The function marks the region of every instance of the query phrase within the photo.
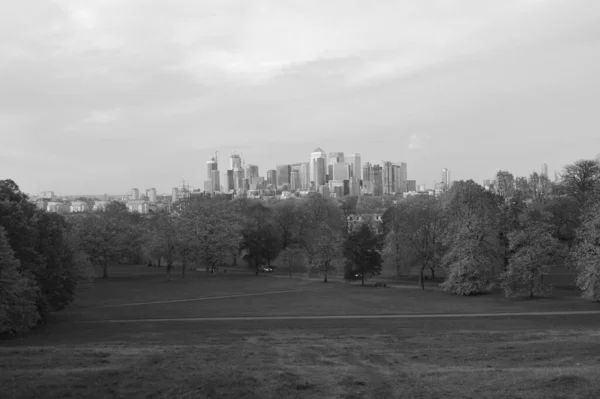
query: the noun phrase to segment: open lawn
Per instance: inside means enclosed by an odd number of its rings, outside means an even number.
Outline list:
[[[0,397],[9,398],[453,398],[600,398],[600,314],[557,316],[488,317],[460,318],[352,319],[318,318],[270,320],[263,316],[322,316],[433,313],[437,314],[600,310],[599,305],[565,298],[507,301],[496,295],[462,298],[434,291],[365,287],[343,283],[287,279],[241,271],[209,276],[193,271],[182,281],[175,272],[173,281],[165,282],[164,270],[122,270],[107,281],[98,280],[94,289],[84,293],[67,311],[53,315],[47,325],[25,337],[0,341]],[[209,317],[250,317],[246,320],[144,321],[139,319],[200,318]]]

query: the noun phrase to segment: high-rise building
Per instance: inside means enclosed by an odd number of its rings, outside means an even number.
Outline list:
[[[285,185],[290,186],[290,182],[291,166],[289,165],[276,165],[277,177],[277,187],[280,188],[284,186]]]
[[[301,189],[301,185],[300,172],[298,169],[292,169],[291,171],[290,180],[290,184],[289,186],[290,190],[294,191],[298,191]]]
[[[310,163],[308,162],[304,162],[300,164],[300,171],[301,189],[304,190],[308,190],[310,187]]]
[[[541,174],[547,178],[548,178],[548,166],[545,162],[542,166],[541,170]]]
[[[217,170],[213,170],[212,172],[212,176],[211,180],[212,184],[212,192],[221,192],[220,179],[219,171]]]
[[[207,166],[206,179],[211,179],[212,175],[212,173],[214,170],[218,170],[218,164],[215,158],[213,157],[211,157],[207,162]]]
[[[274,187],[278,186],[277,185],[277,171],[273,169],[269,169],[271,170],[267,170],[267,185],[271,185]]]
[[[334,180],[349,180],[351,175],[352,168],[349,164],[344,162],[340,162],[333,165],[333,176],[329,178],[331,178]]]
[[[235,191],[234,176],[233,170],[229,169],[231,170],[227,170],[226,175],[226,191],[228,192]]]
[[[361,179],[362,166],[361,163],[361,155],[358,153],[351,153],[345,158],[345,162],[352,166],[351,171],[351,177],[355,178],[359,180]]]
[[[137,188],[133,188],[131,194],[131,199],[134,200],[138,200],[139,198],[139,189]]]
[[[327,154],[320,148],[314,149],[314,151],[310,153],[310,157],[309,172],[311,185],[314,187],[315,191],[318,191],[320,186],[324,184],[326,180],[326,176],[327,172],[326,166]]]
[[[244,176],[250,180],[254,177],[258,177],[259,175],[259,169],[257,165],[249,164],[248,164],[246,168],[246,176]]]
[[[242,160],[240,155],[235,153],[234,153],[230,155],[229,162],[230,160],[229,169],[232,170],[233,170],[237,168],[240,169],[242,169]]]
[[[179,191],[177,187],[173,187],[175,188],[172,188],[172,202],[177,202],[178,200],[178,191]]]
[[[152,188],[148,190],[148,193],[149,201],[153,203],[157,202],[157,192],[155,188]]]
[[[384,192],[383,183],[383,170],[382,166],[378,165],[372,165],[371,170],[371,175],[370,179],[372,186],[372,194],[375,196],[382,196]]]
[[[451,184],[451,173],[449,169],[445,168],[443,169],[442,170],[442,179],[441,181],[443,189],[447,189],[450,188]]]
[[[384,161],[382,167],[382,189],[384,195],[392,195],[395,191],[395,184],[394,167],[393,163],[388,161]]]
[[[244,173],[243,169],[235,167],[233,170],[234,190],[235,190],[237,194],[244,191]]]
[[[407,183],[407,191],[410,192],[416,192],[417,190],[416,180],[408,180]]]
[[[372,164],[369,162],[367,162],[363,165],[362,170],[362,180],[365,181],[369,181],[371,180],[371,176]]]
[[[328,157],[328,164],[334,164],[342,162],[344,162],[344,153],[342,152],[329,152]]]

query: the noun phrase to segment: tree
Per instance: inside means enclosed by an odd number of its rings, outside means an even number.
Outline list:
[[[167,274],[170,281],[172,268],[178,253],[178,246],[180,245],[177,225],[175,217],[167,214],[159,214],[153,218],[153,227],[151,231],[151,238],[149,241],[150,252],[159,258],[159,266],[160,264],[160,258],[164,257],[167,263]]]
[[[363,224],[357,231],[352,232],[345,242],[344,254],[346,258],[346,269],[345,278],[348,279],[357,274],[361,277],[363,287],[367,274],[374,275],[380,275],[382,267],[383,259],[380,251],[381,247],[379,239],[368,226]]]
[[[540,203],[544,203],[548,201],[551,195],[552,189],[552,184],[549,179],[545,174],[538,174],[537,172],[533,172],[529,177],[527,184],[528,191],[525,192],[530,199]]]
[[[582,216],[582,224],[577,230],[575,244],[570,254],[571,260],[578,270],[578,275],[576,279],[576,284],[582,291],[582,298],[598,302],[600,302],[600,202],[587,207]]]
[[[295,242],[298,222],[298,215],[296,203],[296,200],[292,199],[289,199],[277,202],[273,207],[274,213],[274,221],[279,231],[279,234],[281,238],[281,247],[284,251],[289,246]]]
[[[8,333],[12,334],[26,332],[35,326],[41,319],[36,304],[39,291],[32,276],[28,277],[24,275],[19,271],[20,267],[19,261],[14,257],[14,253],[9,244],[5,229],[0,225],[0,334]]]
[[[556,241],[552,234],[553,228],[549,221],[551,216],[546,212],[531,207],[524,213],[520,215],[517,222],[519,226],[508,234],[510,245],[511,256],[506,270],[502,276],[502,284],[506,298],[516,294],[516,287],[520,284],[526,284],[525,292],[531,297],[548,295],[552,289],[543,283],[543,277],[547,272],[547,268],[553,263]]]
[[[434,198],[417,198],[409,204],[409,220],[410,230],[409,234],[405,235],[406,239],[405,243],[412,253],[412,258],[419,268],[419,283],[422,289],[424,289],[424,271],[428,266],[432,272],[432,277],[434,279],[435,267],[442,255],[442,224],[443,220],[440,205]]]
[[[332,261],[342,255],[342,246],[343,242],[340,234],[336,231],[332,231],[330,227],[322,224],[314,233],[314,238],[315,242],[314,247],[314,264],[323,274],[325,283],[327,283],[328,273],[332,268]]]
[[[111,264],[116,262],[123,256],[124,250],[124,237],[126,234],[126,226],[122,218],[117,215],[108,213],[96,213],[88,215],[83,219],[79,229],[82,250],[87,253],[93,263],[97,264],[102,266],[103,274],[103,278],[108,278],[108,269]]]
[[[440,286],[446,291],[461,295],[471,295],[485,292],[491,288],[487,275],[498,266],[503,264],[503,254],[500,250],[501,244],[499,240],[498,221],[499,205],[503,200],[487,190],[470,180],[455,182],[452,187],[441,199],[447,222],[442,244],[448,249],[442,259],[442,265],[448,272],[446,279]]]
[[[292,265],[294,260],[298,260],[303,258],[304,254],[301,248],[293,244],[280,252],[279,257],[281,259],[283,266],[287,269],[289,273],[289,277],[292,278]]]
[[[596,197],[598,193],[600,182],[600,164],[595,160],[579,160],[574,163],[565,166],[562,175],[562,182],[561,187],[564,193],[576,199],[580,206],[584,206],[588,201]]]
[[[510,198],[514,194],[515,184],[514,176],[510,172],[506,171],[498,171],[496,175],[496,181],[495,190],[497,194],[506,199]]]
[[[392,262],[396,267],[396,273],[399,279],[401,275],[401,270],[409,265],[410,259],[410,249],[406,244],[409,231],[409,226],[406,222],[409,214],[407,201],[402,201],[391,207],[386,210],[382,217],[383,222],[384,240],[383,255],[384,259]]]
[[[205,268],[207,272],[212,271],[222,263],[226,255],[238,249],[242,237],[240,233],[241,226],[235,209],[227,202],[216,199],[206,199],[206,200],[193,204],[184,211],[181,216],[181,226],[179,230],[180,241],[180,255],[184,261],[182,275],[185,276],[185,266],[188,261],[198,260]]]

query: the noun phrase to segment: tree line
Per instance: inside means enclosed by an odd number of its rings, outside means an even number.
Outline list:
[[[264,202],[242,198],[231,201],[215,197],[187,200],[176,213],[144,215],[128,212],[124,204],[113,202],[103,211],[63,216],[38,209],[11,179],[0,181],[0,333],[26,331],[45,320],[50,312],[61,310],[74,300],[76,293],[92,284],[91,266],[100,268],[103,278],[109,278],[111,266],[121,263],[139,264],[147,261],[166,266],[168,279],[177,265],[183,279],[191,266],[214,272],[222,264],[243,262],[255,272],[277,260],[280,267],[292,274],[293,265],[303,260],[307,274],[319,273],[326,283],[332,271],[342,271],[346,280],[365,279],[380,274],[384,259],[394,266],[398,275],[416,269],[420,286],[425,289],[426,273],[434,279],[436,270],[444,270],[445,277],[441,285],[445,291],[460,295],[475,295],[500,287],[507,297],[524,294],[530,296],[547,295],[552,288],[543,280],[553,266],[564,265],[577,271],[576,283],[584,298],[600,302],[600,168],[598,160],[581,160],[565,167],[560,182],[552,182],[544,175],[533,172],[529,177],[515,177],[507,171],[498,171],[495,186],[488,190],[472,181],[459,181],[437,198],[416,196],[407,198],[347,197],[338,200],[326,199],[315,193],[306,198]],[[355,226],[349,222],[348,216],[365,212],[366,222]],[[382,229],[367,215],[382,212]]]

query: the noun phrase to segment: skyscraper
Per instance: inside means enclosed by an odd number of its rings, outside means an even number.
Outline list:
[[[333,176],[330,176],[330,179],[337,180],[349,180],[352,170],[352,166],[344,162],[340,162],[333,165]]]
[[[395,186],[394,165],[388,161],[384,161],[382,168],[382,189],[384,195],[392,195],[395,191]]]
[[[179,188],[175,187],[173,188],[172,189],[172,202],[177,202],[178,200],[178,189]]]
[[[308,190],[310,187],[310,172],[309,174],[310,167],[310,163],[308,162],[302,162],[300,166],[300,171],[301,189],[304,190]]]
[[[369,162],[365,162],[365,163],[362,168],[362,180],[365,181],[370,181],[371,179],[371,174],[372,164]]]
[[[314,187],[317,191],[319,187],[325,183],[326,169],[326,163],[327,155],[321,148],[317,148],[312,152],[310,154],[310,160],[309,169],[310,181]]]
[[[288,185],[289,188],[290,182],[291,166],[289,165],[276,165],[277,177],[277,187],[280,188],[284,186],[282,185]]]
[[[217,170],[213,170],[212,173],[212,179],[211,177],[212,185],[212,192],[221,192],[220,179],[219,171]]]
[[[139,198],[139,190],[138,188],[134,188],[132,189],[131,198],[133,200],[138,200]]]
[[[267,185],[271,185],[274,187],[278,186],[277,185],[277,174],[276,170],[272,169],[268,170],[267,171]]]
[[[345,158],[345,162],[346,162],[352,166],[351,177],[353,177],[359,180],[361,179],[362,166],[361,163],[361,155],[358,153],[351,153]]]
[[[229,161],[230,161],[229,168],[231,170],[233,170],[237,168],[240,169],[242,169],[242,160],[240,155],[236,153],[231,153]]]
[[[371,176],[370,178],[372,186],[372,194],[375,196],[382,196],[384,192],[383,187],[383,170],[382,166],[378,165],[373,165],[371,169]]]
[[[246,176],[244,176],[250,180],[254,177],[258,177],[259,175],[259,169],[257,165],[249,164],[248,164],[246,168]]]
[[[244,173],[243,169],[235,167],[233,170],[234,190],[235,190],[237,194],[244,191]]]
[[[541,174],[547,178],[548,178],[548,166],[545,162],[542,166],[541,170]]]
[[[212,172],[215,170],[218,170],[218,165],[216,159],[213,157],[211,157],[207,162],[207,168],[206,179],[211,179],[213,174]]]
[[[298,169],[292,169],[291,171],[290,180],[290,184],[289,186],[290,190],[294,191],[299,190],[301,189],[301,185],[300,172]]]
[[[151,188],[148,193],[149,201],[153,203],[157,202],[157,192],[155,188]]]
[[[443,189],[447,189],[450,188],[451,182],[451,173],[449,169],[445,168],[442,171],[442,179],[441,181]]]
[[[234,175],[233,170],[229,169],[231,170],[227,170],[226,174],[227,178],[226,180],[227,186],[226,184],[227,192],[235,191]]]

